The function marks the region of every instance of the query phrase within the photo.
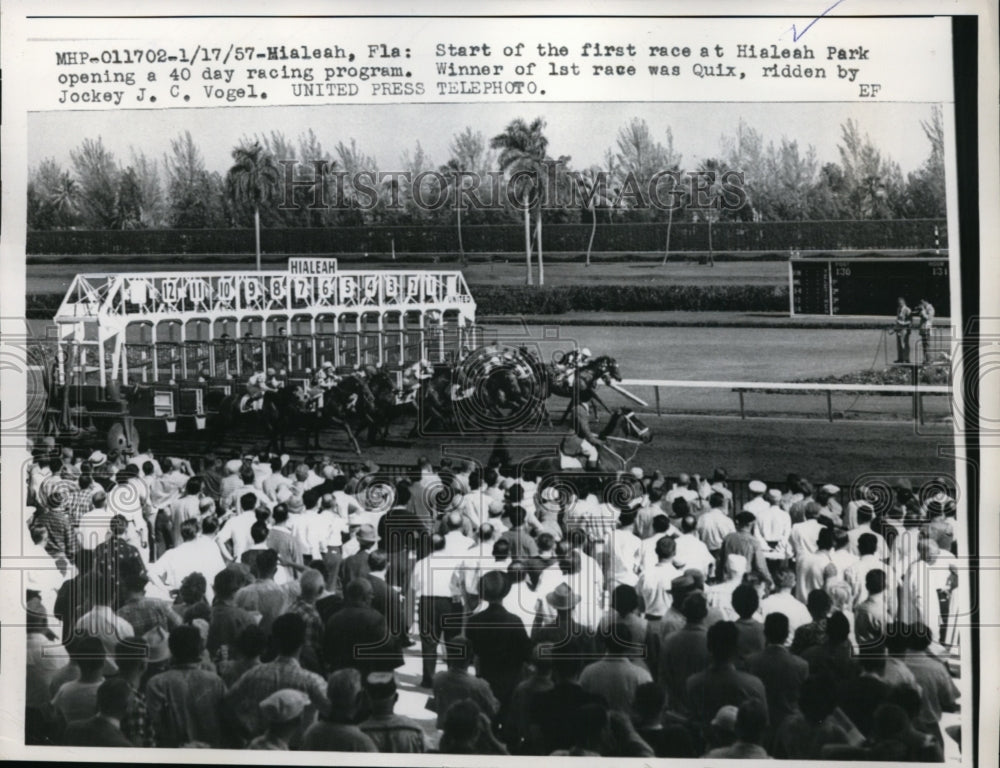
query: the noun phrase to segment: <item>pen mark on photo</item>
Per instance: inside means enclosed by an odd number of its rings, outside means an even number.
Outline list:
[[[803,28],[801,32],[798,32],[796,25],[793,23],[790,29],[793,35],[793,42],[798,42],[812,26],[843,2],[845,0],[838,0],[813,19]]]

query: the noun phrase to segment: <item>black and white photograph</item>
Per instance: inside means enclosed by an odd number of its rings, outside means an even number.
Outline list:
[[[995,573],[980,565],[994,554],[990,440],[980,442],[978,405],[987,400],[989,305],[980,305],[979,217],[996,213],[976,187],[976,24],[977,15],[897,19],[838,18],[846,2],[799,9],[802,18],[702,18],[555,16],[421,16],[285,16],[120,18],[120,35],[86,14],[18,15],[36,84],[19,93],[13,128],[5,98],[3,453],[4,732],[19,758],[109,760],[106,747],[132,748],[122,760],[259,763],[252,750],[294,751],[297,761],[467,765],[548,756],[601,759],[757,759],[975,764],[995,758],[996,712],[983,610],[995,616]]]

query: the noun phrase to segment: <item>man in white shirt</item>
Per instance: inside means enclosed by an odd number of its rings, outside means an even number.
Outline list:
[[[848,567],[843,573],[844,579],[851,588],[855,608],[868,598],[868,593],[865,586],[865,580],[868,573],[873,570],[879,569],[886,572],[888,588],[888,596],[894,604],[898,584],[877,552],[879,542],[874,533],[863,533],[857,540],[857,544],[860,555],[859,559]]]
[[[826,527],[817,519],[821,508],[815,501],[809,501],[805,503],[804,512],[806,519],[802,522],[793,524],[789,540],[796,561],[801,560],[804,555],[814,553],[817,548],[816,544],[820,531]]]
[[[346,521],[337,514],[333,495],[327,494],[319,498],[319,508],[306,509],[300,497],[294,496],[287,502],[293,534],[296,538],[303,555],[318,560],[331,548],[340,548],[343,544],[343,536],[347,531]],[[296,513],[300,503],[304,509],[300,512]]]
[[[258,497],[252,492],[246,492],[239,501],[241,512],[226,521],[217,537],[217,542],[225,558],[239,561],[243,553],[252,547],[253,542],[250,532],[251,527],[257,522],[257,507]]]
[[[764,495],[767,491],[766,484],[758,480],[753,480],[747,485],[752,497],[743,505],[742,511],[750,512],[758,517],[760,513],[769,509],[771,505],[769,500],[765,499]]]
[[[343,520],[348,520],[352,514],[359,514],[365,511],[361,504],[360,505],[353,495],[348,494],[345,490],[348,480],[347,475],[340,475],[333,478],[331,482],[332,494],[337,512]]]
[[[950,601],[954,601],[954,591],[957,580],[957,570],[954,557],[948,552],[941,550],[934,540],[922,537],[917,544],[919,559],[910,566],[903,580],[902,603],[900,607],[900,619],[908,624],[922,623],[930,629],[935,642],[941,642],[942,617],[941,612],[941,597],[950,594]]]
[[[684,498],[690,505],[699,499],[699,494],[697,490],[692,487],[691,477],[685,473],[680,473],[677,482],[673,487],[665,496],[663,502],[665,507],[670,508],[673,502],[677,498]]]
[[[210,522],[207,535],[201,536],[201,526],[196,519],[190,519],[183,522],[180,527],[181,542],[173,548],[169,549],[149,566],[148,572],[150,576],[158,580],[168,591],[179,589],[184,578],[195,572],[201,573],[206,579],[206,599],[210,604],[214,596],[212,586],[216,574],[225,568],[225,562],[219,549],[212,537],[215,531]]]
[[[658,540],[665,536],[676,538],[681,534],[672,524],[666,514],[661,511],[653,520],[652,536],[640,541],[640,572],[644,573],[657,564],[659,560],[656,550]],[[695,539],[700,546],[704,548],[700,541]]]
[[[246,494],[253,494],[257,500],[258,506],[262,506],[269,510],[273,508],[274,502],[267,497],[265,493],[254,485],[254,478],[253,471],[247,467],[242,469],[240,474],[241,486],[232,491],[229,495],[223,499],[222,503],[224,510],[234,510],[238,509],[241,503],[241,498]]]
[[[434,535],[433,539],[433,552],[416,562],[413,577],[414,596],[419,608],[419,625],[423,658],[421,688],[432,688],[439,643],[456,637],[461,631],[463,607],[462,577],[460,568],[469,549],[467,544],[461,552],[454,548],[460,545],[459,538],[452,536],[450,549],[445,536]],[[460,528],[451,530],[461,535]]]
[[[611,554],[611,572],[608,586],[613,589],[620,584],[625,584],[634,587],[638,581],[640,568],[641,548],[642,541],[633,533],[632,528],[635,518],[635,512],[630,509],[622,509],[619,514],[619,521],[618,528],[610,533],[608,543]]]
[[[668,536],[663,536],[656,542],[657,564],[643,573],[637,584],[636,590],[643,603],[647,621],[658,620],[664,616],[672,604],[671,589],[672,581],[683,573],[672,563],[676,553],[676,541]]]
[[[275,457],[270,460],[271,473],[261,481],[261,488],[271,501],[277,502],[279,490],[284,487],[288,487],[291,483],[290,479],[281,472],[282,466],[281,458]]]
[[[812,553],[804,553],[796,562],[796,571],[797,583],[795,596],[804,603],[811,591],[823,588],[825,583],[825,573],[827,566],[831,565],[836,569],[831,556],[834,542],[833,530],[823,527],[818,534],[816,545],[816,551]]]
[[[724,511],[725,498],[721,493],[713,492],[709,498],[710,509],[698,518],[696,528],[698,536],[713,555],[717,558],[721,549],[723,541],[728,534],[735,533],[735,525],[732,519]]]
[[[254,475],[254,486],[263,491],[263,483],[272,473],[272,465],[266,453],[261,454],[253,457],[250,464],[250,468]],[[280,468],[280,459],[279,461],[279,470]]]
[[[812,618],[805,604],[795,598],[792,592],[796,585],[796,578],[795,573],[787,569],[778,572],[775,577],[776,591],[761,601],[760,610],[763,618],[772,613],[782,613],[789,619],[789,635],[785,645],[790,645],[795,629],[811,622]]]
[[[705,580],[712,578],[715,570],[716,560],[707,547],[696,534],[697,519],[692,516],[687,516],[681,520],[681,526],[680,535],[675,538],[676,552],[674,559],[674,563],[683,570],[694,568],[701,572]]]
[[[791,557],[792,551],[789,543],[792,527],[791,519],[788,513],[779,506],[781,495],[777,489],[770,489],[764,498],[768,503],[766,507],[755,514],[754,534],[764,547],[764,552],[768,567],[773,572],[782,565]]]

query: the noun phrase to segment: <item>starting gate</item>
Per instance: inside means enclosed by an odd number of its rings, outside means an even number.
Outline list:
[[[339,270],[335,258],[292,258],[286,271],[88,274],[76,275],[54,319],[58,337],[57,385],[85,386],[100,404],[115,399],[122,386],[153,386],[149,402],[150,418],[174,419],[201,414],[222,396],[236,391],[251,373],[270,367],[285,370],[290,378],[303,377],[327,360],[340,369],[378,362],[396,370],[424,358],[436,363],[454,360],[463,350],[477,347],[483,336],[475,324],[476,305],[460,271],[390,270]]]

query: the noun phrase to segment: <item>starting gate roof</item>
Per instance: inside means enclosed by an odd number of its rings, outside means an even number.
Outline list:
[[[399,270],[335,270],[318,270],[314,273],[279,271],[230,271],[182,273],[154,272],[106,274],[80,274],[75,277],[54,319],[59,324],[95,321],[107,334],[122,330],[130,323],[259,316],[282,316],[405,311],[457,311],[469,322],[475,321],[475,302],[460,271]]]

